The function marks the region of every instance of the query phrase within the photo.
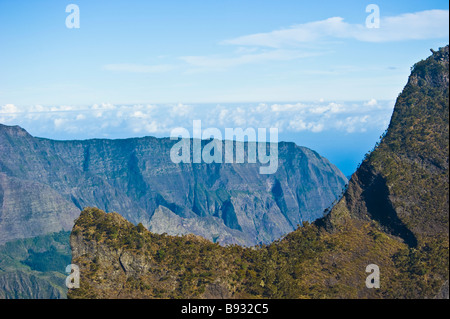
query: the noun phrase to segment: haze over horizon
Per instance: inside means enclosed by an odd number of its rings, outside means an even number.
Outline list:
[[[80,28],[69,29],[66,25],[66,4],[48,0],[33,3],[17,1],[0,3],[0,123],[22,126],[33,135],[54,139],[119,138],[151,135],[167,137],[173,127],[182,126],[190,130],[194,119],[201,119],[207,127],[267,127],[279,127],[281,140],[290,141],[317,151],[339,167],[345,175],[351,174],[366,152],[370,150],[388,125],[395,99],[405,84],[412,64],[428,56],[430,48],[437,49],[448,44],[448,1],[376,1],[380,11],[380,28],[367,28],[365,22],[370,13],[365,11],[368,4],[350,0],[327,4],[295,1],[229,1],[225,3],[186,2],[174,1],[163,2],[134,1],[124,6],[121,1],[97,2],[81,0],[72,2],[80,9]]]
[[[20,107],[10,104],[0,106],[0,123],[8,125],[19,125],[34,136],[58,140],[79,140],[97,138],[119,139],[148,136],[169,137],[172,130],[177,127],[184,127],[193,137],[193,120],[201,120],[202,130],[209,128],[218,128],[225,139],[225,128],[250,128],[254,129],[276,127],[278,131],[279,141],[293,142],[300,146],[305,146],[317,152],[339,167],[346,176],[352,174],[365,153],[370,150],[388,125],[392,112],[394,101],[377,101],[373,99],[369,101],[347,102],[334,102],[322,101],[303,103],[250,103],[198,104],[146,104],[126,105],[98,104],[86,106],[45,106],[39,105]]]

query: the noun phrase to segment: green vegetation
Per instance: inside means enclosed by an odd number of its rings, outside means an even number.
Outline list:
[[[433,247],[429,245],[414,249],[383,233],[375,222],[360,224],[350,221],[337,233],[331,234],[316,225],[306,223],[294,232],[273,244],[250,248],[244,248],[236,245],[224,247],[193,235],[178,237],[154,234],[133,225],[114,213],[106,214],[96,208],[90,208],[82,213],[76,223],[74,235],[85,243],[87,247],[102,246],[103,255],[93,253],[76,257],[73,262],[81,266],[82,288],[70,291],[69,298],[111,298],[115,297],[164,298],[199,298],[207,293],[211,286],[218,283],[228,291],[230,296],[242,298],[398,298],[417,297],[424,293],[434,293],[448,277],[444,270],[448,269],[448,242],[436,243]],[[382,270],[382,287],[378,290],[365,289],[365,267],[371,263],[379,265]],[[118,261],[122,255],[132,256],[130,264]],[[122,267],[133,269],[139,267],[139,271],[121,271]],[[110,235],[112,229],[119,235],[114,238]],[[114,280],[104,275],[115,273]],[[82,278],[87,278],[88,286],[83,286],[86,281]],[[423,277],[422,273],[427,273],[430,277]],[[138,266],[146,264],[148,269]],[[118,295],[117,285],[121,287]]]
[[[6,243],[0,247],[0,298],[65,298],[68,290],[65,286],[65,279],[67,275],[65,271],[66,266],[71,263],[71,252],[69,242],[70,232],[61,232],[30,238],[17,240]],[[39,289],[33,288],[35,284],[39,285]],[[14,287],[14,292],[10,289]]]

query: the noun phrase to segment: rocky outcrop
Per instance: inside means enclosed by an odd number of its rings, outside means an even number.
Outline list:
[[[433,298],[437,299],[449,299],[449,281],[447,280],[441,288],[441,289],[438,294]]]
[[[170,256],[170,248],[164,244],[165,239],[173,239],[175,244],[190,247],[197,244],[207,246],[211,249],[215,248],[222,249],[202,237],[190,234],[182,237],[172,237],[164,235],[153,235],[141,226],[135,226],[116,213],[107,214],[95,208],[88,208],[82,212],[75,225],[70,240],[73,257],[72,261],[80,267],[80,279],[81,287],[77,289],[71,289],[71,298],[155,298],[174,297],[184,289],[186,284],[183,266],[188,260],[175,264],[168,260]],[[211,274],[207,277],[215,277],[203,290],[195,292],[193,296],[209,298],[223,298],[231,295],[225,282]],[[221,267],[215,270],[224,271],[225,263],[221,263]],[[222,256],[218,255],[214,259],[219,260]],[[185,297],[189,297],[188,293]]]

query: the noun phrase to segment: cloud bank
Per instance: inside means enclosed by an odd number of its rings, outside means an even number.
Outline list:
[[[201,120],[203,128],[216,127],[222,130],[226,128],[264,128],[277,127],[280,132],[311,132],[316,133],[337,131],[345,134],[363,132],[374,129],[379,130],[387,127],[393,108],[393,101],[377,101],[373,99],[368,101],[354,102],[328,102],[327,101],[287,103],[201,104],[196,105],[176,104],[157,104],[117,105],[106,103],[87,106],[51,106],[33,105],[20,107],[12,104],[0,105],[0,123],[10,125],[19,125],[30,131],[34,135],[59,139],[120,138],[151,135],[156,136],[169,136],[172,129],[182,127],[192,130],[192,120]]]

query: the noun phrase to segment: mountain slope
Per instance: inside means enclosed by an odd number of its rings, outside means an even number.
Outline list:
[[[95,206],[105,210],[119,212],[134,224],[142,223],[147,227],[170,234],[193,232],[222,243],[235,243],[246,245],[270,242],[293,230],[303,221],[311,221],[323,216],[323,210],[338,198],[347,180],[338,169],[327,160],[311,150],[288,143],[279,143],[279,167],[275,175],[259,175],[259,164],[211,164],[173,163],[170,158],[170,150],[176,142],[166,138],[160,139],[151,137],[116,140],[56,141],[33,137],[21,128],[0,125],[0,225],[0,244],[12,239],[36,236],[52,232],[71,229],[75,218],[84,207]],[[181,219],[188,226],[180,228],[176,227]],[[161,216],[160,207],[166,214]]]
[[[351,179],[343,200],[352,218],[377,220],[390,234],[401,237],[408,245],[413,247],[431,237],[441,234],[448,234],[449,190],[448,177],[449,127],[449,117],[448,96],[449,92],[448,63],[448,46],[436,52],[429,58],[416,64],[413,68],[409,80],[402,93],[398,97],[387,133],[379,145],[363,162]],[[327,218],[331,227],[336,214],[331,213]]]
[[[59,232],[41,236],[11,241],[0,247],[0,299],[41,299],[66,298],[67,288],[65,285],[65,279],[67,275],[65,272],[66,266],[71,262],[71,254],[69,242],[69,232]]]
[[[373,152],[367,156],[352,178],[344,195],[328,215],[312,224],[306,224],[272,244],[253,248],[235,246],[223,247],[192,235],[177,237],[153,234],[140,225],[135,226],[117,214],[107,214],[95,208],[85,209],[77,220],[71,234],[72,261],[81,267],[81,289],[70,289],[68,296],[74,298],[219,298],[227,297],[255,298],[448,298],[449,243],[448,216],[449,207],[448,194],[448,69],[449,55],[447,46],[413,67],[408,83],[398,99],[387,134]],[[366,266],[376,264],[380,268],[381,285],[379,289],[366,287]]]

